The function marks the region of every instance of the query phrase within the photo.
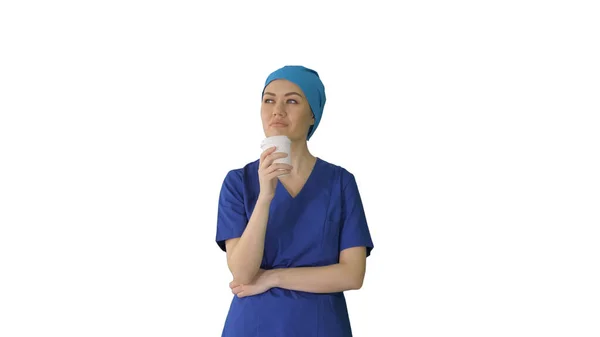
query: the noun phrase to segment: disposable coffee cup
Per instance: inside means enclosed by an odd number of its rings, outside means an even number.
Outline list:
[[[291,140],[287,136],[283,135],[279,135],[277,136],[273,136],[265,138],[261,143],[261,147],[262,151],[264,151],[274,146],[276,147],[275,153],[278,152],[283,152],[288,154],[288,156],[283,158],[274,159],[274,163],[283,163],[291,165]]]

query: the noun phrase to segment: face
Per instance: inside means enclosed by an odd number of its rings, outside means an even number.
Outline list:
[[[310,126],[314,124],[314,119],[308,103],[301,89],[293,83],[286,80],[280,79],[271,82],[265,89],[261,106],[261,115],[263,127],[266,136],[285,135],[293,141],[306,139]]]

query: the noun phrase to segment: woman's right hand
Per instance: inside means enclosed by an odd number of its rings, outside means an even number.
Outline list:
[[[284,163],[273,163],[274,160],[287,157],[289,154],[281,152],[275,153],[276,147],[274,146],[267,149],[261,153],[258,172],[260,185],[260,196],[264,198],[273,199],[277,182],[277,177],[281,175],[288,174],[291,172],[292,166]]]

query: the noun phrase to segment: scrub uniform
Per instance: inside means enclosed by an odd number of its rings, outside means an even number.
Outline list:
[[[331,164],[317,157],[315,166],[304,186],[297,196],[292,197],[281,183],[277,182],[275,195],[271,203],[265,239],[265,244],[261,269],[324,266],[338,263],[340,251],[349,247],[365,246],[369,257],[373,246],[362,203],[354,176],[342,167]],[[261,294],[242,298],[234,295],[225,322],[221,337],[351,337],[352,333],[345,298],[343,292],[322,294],[288,290],[281,288],[273,288]],[[259,159],[239,169],[230,170],[224,180],[219,198],[216,242],[225,252],[225,240],[241,236],[251,215],[260,191],[258,175]]]

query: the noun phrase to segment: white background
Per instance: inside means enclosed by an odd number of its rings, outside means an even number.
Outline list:
[[[285,64],[300,64],[317,70],[325,84],[328,99],[321,124],[308,146],[315,155],[348,169],[357,176],[375,245],[363,289],[346,293],[355,337],[390,336],[600,336],[600,236],[600,123],[599,11],[587,1],[446,1],[335,3],[258,1],[206,3],[195,1],[120,1],[3,1],[0,10],[0,336],[208,336],[219,336],[231,298],[225,256],[215,243],[217,198],[225,173],[259,157],[262,132],[259,114],[261,89],[267,74]]]

